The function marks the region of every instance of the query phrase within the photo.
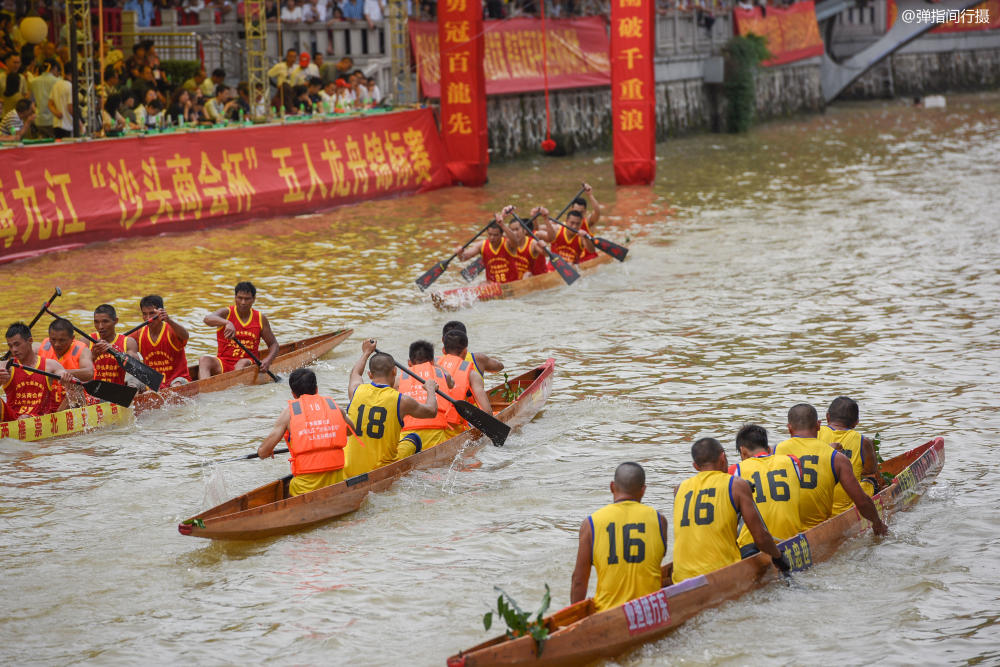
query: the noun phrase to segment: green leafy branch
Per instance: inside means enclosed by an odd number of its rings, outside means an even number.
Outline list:
[[[880,432],[877,432],[872,440],[873,446],[877,462],[879,465],[885,461],[880,452],[880,447],[881,441]],[[881,478],[886,484],[890,484],[893,480],[894,476],[886,472],[880,472]]]
[[[509,375],[504,371],[503,398],[507,403],[514,402],[524,390],[524,388],[519,386],[517,387],[512,386],[509,382]]]
[[[545,591],[540,608],[534,615],[534,620],[529,621],[532,615],[530,612],[524,612],[513,598],[498,586],[494,586],[494,590],[500,593],[497,599],[497,606],[496,613],[507,625],[506,637],[513,639],[529,635],[536,641],[538,657],[542,652],[545,640],[549,637],[549,631],[544,622],[544,616],[550,606],[551,600],[550,587],[545,583]],[[486,630],[491,629],[494,611],[488,611],[483,618],[483,623]]]

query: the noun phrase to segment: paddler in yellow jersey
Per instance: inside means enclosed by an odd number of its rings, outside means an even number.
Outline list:
[[[352,369],[348,389],[349,404],[348,415],[355,426],[354,435],[349,438],[346,450],[346,476],[351,477],[366,473],[396,460],[400,435],[405,417],[432,418],[437,412],[436,394],[437,384],[434,380],[427,380],[423,385],[428,398],[422,404],[394,389],[396,381],[396,369],[394,359],[388,354],[375,352],[377,342],[373,339],[367,339],[362,344],[362,354]],[[368,364],[370,383],[364,383],[363,375],[366,363]]]
[[[614,502],[595,512],[582,522],[579,532],[578,553],[571,583],[571,604],[585,599],[592,565],[597,573],[597,583],[594,598],[595,607],[598,611],[614,607],[656,591],[662,587],[661,562],[666,552],[667,536],[667,521],[655,508],[640,503],[646,489],[644,469],[636,462],[624,462],[617,467],[610,488]]]
[[[799,462],[802,474],[801,493],[801,515],[804,529],[808,529],[833,516],[833,505],[834,491],[839,482],[848,496],[856,505],[861,515],[872,523],[873,532],[877,535],[886,535],[889,530],[881,519],[873,502],[865,493],[854,476],[850,461],[847,457],[817,438],[820,427],[817,413],[814,407],[808,404],[797,404],[788,411],[788,430],[792,437],[778,444],[775,449],[776,453],[794,456]]]
[[[344,410],[331,397],[318,395],[317,380],[313,371],[302,368],[292,372],[289,377],[289,387],[293,397],[279,417],[272,430],[258,448],[259,459],[272,458],[275,446],[283,438],[287,438],[293,477],[289,485],[289,496],[296,496],[338,483],[344,479],[345,450],[349,433],[353,432],[354,426]]]
[[[398,460],[442,443],[451,436],[448,420],[448,411],[450,404],[445,399],[434,396],[437,406],[437,413],[430,419],[408,416],[404,417],[396,458]],[[440,386],[454,385],[453,380],[438,366],[434,363],[434,347],[429,341],[419,340],[410,344],[408,364],[409,369],[420,377],[420,381],[406,374],[398,373],[396,377],[396,390],[421,404],[428,400],[423,384],[427,380],[433,380]]]
[[[467,351],[465,356],[465,360],[471,362],[479,373],[484,376],[486,372],[499,372],[504,370],[504,364],[499,360],[486,355],[480,352],[474,353]],[[442,344],[444,341],[444,337],[450,330],[457,329],[468,336],[466,325],[459,321],[449,321],[444,326],[442,332]]]
[[[821,426],[817,438],[841,451],[850,461],[855,476],[865,493],[870,496],[875,494],[880,488],[877,458],[872,440],[863,436],[855,430],[859,420],[859,408],[857,402],[848,397],[842,396],[835,399],[830,405],[826,414],[827,425]],[[834,492],[833,515],[839,514],[853,506],[853,502],[839,483]]]
[[[678,583],[697,576],[704,575],[742,560],[737,543],[737,527],[740,516],[758,548],[771,557],[775,567],[786,573],[791,567],[786,557],[782,555],[762,520],[753,500],[749,482],[728,473],[728,463],[724,449],[716,438],[700,438],[691,448],[694,469],[699,472],[681,483],[675,492],[673,518],[674,539],[672,581]]]
[[[773,539],[779,542],[797,535],[802,529],[800,513],[800,488],[801,474],[796,461],[790,456],[772,454],[768,442],[766,429],[756,424],[746,424],[737,432],[736,442],[742,462],[736,465],[735,475],[751,483],[752,497],[763,522]],[[741,557],[746,558],[759,552],[745,523],[737,539]]]

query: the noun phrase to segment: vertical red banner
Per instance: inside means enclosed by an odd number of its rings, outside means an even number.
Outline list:
[[[654,69],[655,39],[654,0],[611,0],[611,32],[610,49],[613,127],[613,163],[616,183],[620,185],[650,185],[655,177],[655,99],[656,95]]]
[[[440,52],[442,137],[449,157],[448,168],[457,183],[468,186],[481,186],[486,182],[488,159],[488,139],[484,63],[484,47],[482,10],[482,0],[439,0],[438,5],[438,25]]]

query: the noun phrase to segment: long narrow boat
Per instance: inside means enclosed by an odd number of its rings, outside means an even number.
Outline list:
[[[133,418],[132,408],[126,408],[111,403],[103,402],[93,405],[88,405],[30,418],[0,422],[0,438],[10,438],[30,442],[65,435],[85,432],[129,421]]]
[[[198,379],[198,364],[188,366],[193,381],[183,385],[161,388],[159,392],[145,392],[137,395],[133,402],[133,408],[137,414],[149,409],[155,408],[203,393],[220,391],[241,385],[262,384],[272,382],[271,378],[265,373],[260,373],[256,365],[251,366],[203,379]],[[275,373],[286,373],[306,365],[325,354],[345,340],[353,333],[353,329],[342,329],[332,332],[280,345],[278,355],[272,363],[271,370]],[[264,349],[259,357],[264,358],[269,353]]]
[[[557,272],[553,271],[548,273],[533,275],[508,283],[483,282],[442,291],[431,292],[431,299],[436,308],[443,310],[453,310],[469,306],[478,301],[512,298],[536,291],[552,288],[565,283]],[[611,256],[602,252],[596,257],[574,266],[581,275],[592,271],[598,267],[611,261]]]
[[[312,492],[292,497],[288,495],[289,476],[267,484],[188,519],[177,526],[180,534],[214,539],[247,540],[292,532],[357,510],[369,493],[386,490],[398,479],[412,470],[448,466],[462,450],[478,449],[487,442],[476,429],[470,429],[434,447],[370,472]],[[530,421],[542,408],[551,392],[555,361],[550,358],[541,365],[488,392],[494,411],[499,410],[497,417],[514,428]],[[512,402],[504,398],[520,391]]]
[[[672,585],[618,607],[595,613],[591,598],[562,609],[544,620],[550,633],[539,656],[535,641],[529,636],[510,639],[505,636],[498,637],[448,658],[448,667],[473,667],[520,664],[545,665],[578,665],[602,658],[613,658],[638,645],[661,637],[704,609],[714,607],[774,580],[779,576],[766,553],[758,555],[701,576]],[[874,497],[881,516],[885,517],[916,501],[922,484],[937,474],[944,462],[944,440],[938,438],[881,464],[881,471],[896,475],[893,483]],[[779,545],[792,562],[794,570],[801,570],[830,557],[844,541],[867,530],[870,525],[854,507]],[[662,567],[663,582],[669,582],[673,564]]]

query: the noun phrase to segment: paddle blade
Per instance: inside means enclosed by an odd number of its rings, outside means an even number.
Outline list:
[[[565,282],[569,286],[579,278],[579,273],[563,258],[553,253],[550,256],[550,260],[556,270]]]
[[[442,275],[445,270],[447,265],[441,262],[437,262],[433,267],[416,279],[416,284],[421,291],[425,290]]]
[[[164,378],[163,374],[156,371],[135,359],[112,348],[109,351],[123,367],[126,372],[134,377],[154,391],[158,391]]]
[[[106,401],[111,402],[124,407],[129,407],[138,390],[134,387],[98,380],[94,380],[83,383],[83,387],[88,393],[97,398]]]
[[[453,402],[457,412],[473,426],[489,437],[495,446],[502,446],[510,433],[511,427],[497,419],[492,415],[463,400]]]
[[[464,268],[461,272],[462,277],[468,282],[472,282],[485,268],[481,257],[478,257],[475,261]]]
[[[599,237],[594,237],[592,240],[595,246],[615,259],[619,261],[624,261],[629,249]]]

